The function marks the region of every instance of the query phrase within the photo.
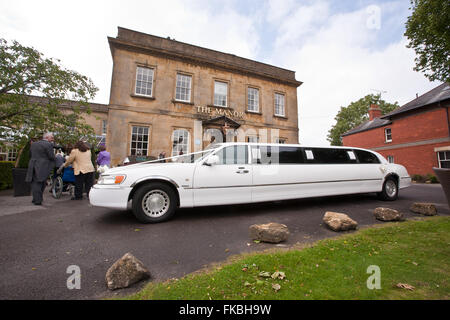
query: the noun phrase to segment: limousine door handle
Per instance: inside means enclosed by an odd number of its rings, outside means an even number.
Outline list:
[[[244,174],[249,173],[249,170],[239,170],[235,172],[239,174]],[[240,167],[239,169],[241,169]]]

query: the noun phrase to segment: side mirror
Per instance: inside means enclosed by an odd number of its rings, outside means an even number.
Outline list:
[[[215,164],[218,164],[220,160],[219,157],[220,156],[214,155],[210,155],[212,156],[208,157],[204,163],[204,165],[211,166]]]

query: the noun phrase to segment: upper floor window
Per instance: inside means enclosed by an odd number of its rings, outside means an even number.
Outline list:
[[[278,116],[285,116],[285,94],[275,93],[275,115]]]
[[[138,65],[136,73],[136,81],[135,92],[137,95],[141,95],[148,96],[152,97],[153,82],[154,76],[154,69],[150,68],[140,67]]]
[[[214,105],[216,106],[227,107],[227,103],[228,85],[226,82],[215,81],[214,84]]]
[[[391,128],[385,128],[385,142],[392,142],[392,137]]]
[[[181,155],[189,153],[189,134],[188,130],[184,129],[177,129],[173,131],[172,138],[172,156],[173,156]]]
[[[175,99],[181,101],[186,102],[190,102],[191,100],[191,89],[192,77],[189,75],[181,74],[177,74],[176,90],[176,94]]]
[[[248,91],[248,111],[255,112],[259,112],[259,90],[255,88],[250,88],[249,86]]]
[[[131,155],[142,156],[147,156],[148,152],[149,134],[149,127],[137,126],[132,126],[132,132],[130,148],[130,153]]]

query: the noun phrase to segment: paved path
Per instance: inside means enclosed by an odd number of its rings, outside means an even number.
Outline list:
[[[248,237],[248,227],[255,223],[277,222],[287,224],[292,234],[285,246],[301,242],[308,242],[337,235],[322,225],[322,216],[329,210],[347,213],[362,226],[380,223],[373,218],[372,211],[375,207],[386,206],[403,211],[407,218],[419,216],[408,211],[411,203],[417,201],[433,202],[437,205],[439,215],[450,215],[450,211],[440,185],[414,185],[401,191],[399,200],[392,202],[379,202],[374,195],[359,195],[311,199],[236,206],[210,207],[180,210],[170,222],[151,225],[139,224],[131,212],[91,207],[87,200],[71,201],[67,195],[58,200],[53,199],[46,193],[43,207],[31,205],[31,197],[13,197],[10,191],[0,192],[0,299],[93,299],[111,296],[104,279],[107,269],[126,252],[130,252],[144,262],[151,272],[153,281],[183,276],[211,263],[225,260],[230,255],[273,247],[273,245],[252,243]],[[70,265],[80,266],[82,276],[80,290],[68,290],[66,284],[69,275],[65,272]],[[125,290],[118,290],[119,294],[132,292],[140,288],[141,284]]]

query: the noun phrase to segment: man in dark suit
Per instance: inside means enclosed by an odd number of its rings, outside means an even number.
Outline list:
[[[32,143],[30,149],[30,159],[26,178],[26,182],[31,182],[31,186],[33,198],[32,202],[36,205],[42,205],[43,193],[46,185],[46,181],[51,171],[55,166],[55,155],[53,149],[53,144],[54,138],[52,133],[45,133],[42,140]]]

